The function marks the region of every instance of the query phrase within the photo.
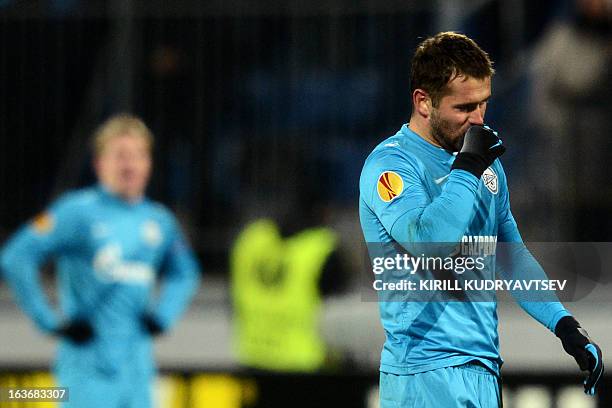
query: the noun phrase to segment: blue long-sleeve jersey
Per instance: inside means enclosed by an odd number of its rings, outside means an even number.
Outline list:
[[[371,244],[398,242],[409,251],[418,243],[457,243],[469,237],[492,237],[497,242],[517,243],[512,248],[512,254],[500,268],[510,275],[518,270],[530,277],[545,277],[544,272],[525,247],[510,209],[507,182],[501,163],[497,160],[488,168],[480,179],[463,170],[450,170],[456,156],[441,148],[432,145],[404,125],[395,135],[380,143],[366,159],[360,178],[360,219],[365,241]],[[381,320],[386,336],[381,358],[381,371],[397,374],[411,374],[465,363],[476,358],[498,374],[502,361],[499,351],[496,302],[394,302],[380,301],[379,306]],[[558,301],[532,301],[516,300],[528,313],[552,331],[560,318],[569,314]]]
[[[84,318],[92,324],[100,343],[105,344],[104,339],[108,339],[109,348],[113,348],[112,339],[141,338],[143,333],[140,319],[144,313],[150,313],[163,328],[169,328],[186,308],[199,283],[199,266],[173,215],[161,205],[145,199],[135,203],[129,203],[110,193],[101,186],[66,193],[52,204],[48,210],[23,227],[11,237],[3,249],[0,259],[5,278],[12,289],[17,302],[42,331],[55,331],[64,320]],[[59,312],[49,304],[39,280],[39,269],[48,260],[56,260],[60,308]],[[157,278],[162,282],[159,295],[154,297]]]

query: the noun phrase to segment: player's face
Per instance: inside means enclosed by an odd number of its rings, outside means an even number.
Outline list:
[[[151,173],[152,161],[150,147],[143,136],[135,132],[130,132],[109,139],[103,150],[96,159],[96,169],[99,180],[104,186],[114,193],[128,200],[136,200],[144,194]]]
[[[483,124],[488,99],[491,95],[491,78],[481,80],[470,77],[458,76],[448,83],[449,93],[442,97],[437,108],[433,107],[430,118],[431,135],[442,148],[452,151],[459,151],[462,147],[465,134],[470,126]]]

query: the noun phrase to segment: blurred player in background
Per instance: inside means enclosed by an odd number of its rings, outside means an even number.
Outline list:
[[[506,177],[498,157],[506,150],[497,134],[484,125],[486,106],[491,94],[492,62],[474,41],[461,34],[446,32],[427,39],[418,46],[412,61],[411,79],[413,110],[409,124],[403,126],[395,135],[379,144],[366,160],[360,179],[360,220],[366,243],[399,243],[409,251],[415,243],[457,243],[469,238],[495,237],[495,241],[515,243],[513,255],[498,267],[512,273],[528,270],[536,275],[545,276],[538,264],[525,248],[510,209]],[[499,378],[502,360],[500,356],[495,302],[380,302],[379,307],[386,338],[381,357],[380,390],[380,407],[497,407],[501,405]],[[603,372],[602,353],[559,301],[536,302],[518,301],[526,311],[560,338],[564,349],[575,358],[581,369],[589,371],[584,390],[593,395]]]
[[[187,306],[199,283],[199,267],[173,215],[161,205],[147,199],[144,194],[151,173],[153,138],[148,128],[139,118],[128,115],[116,115],[100,126],[93,138],[94,166],[100,184],[92,187],[67,193],[54,202],[48,209],[18,231],[8,242],[1,255],[1,263],[6,279],[13,291],[18,304],[44,333],[58,336],[61,340],[54,369],[58,385],[69,387],[69,407],[152,407],[152,382],[156,373],[152,352],[152,337],[170,329]],[[56,260],[61,314],[50,305],[39,280],[39,269],[48,260]],[[162,283],[159,296],[154,298],[153,293],[158,277]]]

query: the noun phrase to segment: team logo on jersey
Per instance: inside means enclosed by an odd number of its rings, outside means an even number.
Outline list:
[[[489,167],[484,172],[482,176],[482,179],[484,184],[489,191],[493,194],[497,194],[499,189],[498,186],[498,178],[495,172]]]
[[[154,271],[151,266],[143,262],[125,260],[122,253],[122,249],[120,245],[116,243],[112,243],[98,249],[95,254],[93,260],[93,266],[97,278],[105,282],[119,282],[127,284],[149,285],[154,279]]]
[[[162,239],[162,235],[160,227],[158,223],[154,221],[150,220],[143,223],[141,230],[142,237],[147,244],[152,247],[156,247],[161,243]]]
[[[43,212],[35,217],[32,223],[32,225],[35,231],[40,234],[47,234],[52,230],[54,226],[54,222],[53,218],[51,214],[47,212]]]
[[[386,171],[381,174],[378,179],[377,186],[377,191],[379,196],[382,201],[386,202],[390,202],[401,194],[404,188],[404,184],[402,178],[396,173],[392,171]]]

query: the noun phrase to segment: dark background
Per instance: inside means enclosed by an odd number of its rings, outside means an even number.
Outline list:
[[[87,142],[93,128],[112,113],[129,111],[142,116],[156,134],[156,167],[149,194],[178,212],[199,254],[220,273],[232,235],[246,220],[263,212],[278,212],[279,201],[294,214],[302,214],[316,199],[340,213],[353,211],[357,206],[359,172],[365,156],[378,141],[394,133],[410,116],[409,60],[418,41],[448,26],[467,33],[491,54],[497,69],[487,123],[499,130],[509,150],[503,161],[510,178],[515,213],[527,241],[605,241],[610,234],[609,198],[603,203],[583,197],[576,184],[597,184],[609,194],[609,178],[576,180],[582,161],[591,158],[570,156],[568,161],[550,154],[548,138],[561,138],[540,123],[534,105],[531,55],[554,21],[573,24],[578,13],[574,4],[555,1],[518,2],[511,8],[497,1],[465,2],[464,7],[434,6],[427,2],[308,2],[188,2],[88,2],[65,0],[44,2],[4,1],[0,10],[0,156],[0,236],[5,236],[63,191],[94,182]],[[575,127],[556,150],[576,153],[578,143],[589,144],[589,130]],[[610,142],[600,146],[607,156],[594,158],[602,176],[610,176],[606,165]],[[597,96],[598,109],[610,108],[609,88]],[[588,213],[597,212],[596,223]]]
[[[417,44],[431,34],[453,29],[471,36],[492,56],[496,70],[486,122],[499,132],[508,150],[501,159],[509,179],[513,212],[525,241],[612,241],[612,139],[609,133],[612,119],[610,5],[600,0],[478,1],[312,0],[109,1],[57,0],[35,1],[0,0],[0,245],[20,225],[39,212],[63,192],[96,182],[90,164],[89,138],[95,127],[112,114],[127,111],[141,116],[156,135],[155,168],[148,195],[173,209],[187,232],[203,266],[206,279],[195,308],[229,326],[227,290],[227,258],[232,241],[242,226],[256,216],[269,215],[286,224],[327,223],[341,232],[343,256],[360,266],[364,258],[357,212],[359,174],[367,154],[381,140],[395,133],[410,117],[410,58]],[[271,380],[276,390],[293,381],[304,384],[303,390],[359,391],[355,400],[364,401],[368,386],[376,386],[376,369],[359,362],[372,356],[355,355],[339,376],[303,377],[279,376]],[[557,375],[525,365],[506,375],[508,389],[518,391],[524,384],[539,384],[558,394],[565,384],[579,384],[578,375]],[[172,362],[161,365],[189,382],[193,371],[214,370],[211,360],[197,362],[196,368]],[[364,332],[378,330],[376,316],[366,317],[371,325],[354,336],[334,333],[348,342],[370,341]],[[210,346],[212,358],[226,343],[225,338]],[[591,304],[603,314],[609,304]],[[20,316],[17,311],[2,305],[9,316]],[[356,301],[351,297],[344,309],[355,309]],[[24,367],[41,367],[35,358]],[[14,362],[0,361],[0,366],[13,367]],[[600,406],[609,406],[605,392]],[[522,351],[515,343],[512,353]]]

